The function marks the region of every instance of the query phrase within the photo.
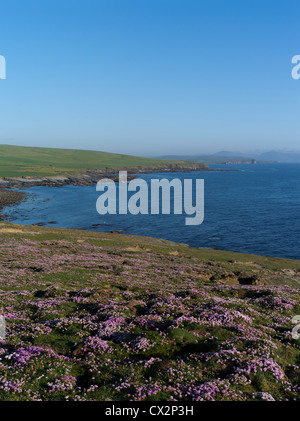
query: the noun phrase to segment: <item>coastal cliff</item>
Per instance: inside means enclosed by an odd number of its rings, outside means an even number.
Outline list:
[[[90,185],[98,182],[102,178],[110,178],[117,182],[118,178],[118,171],[127,171],[130,178],[133,174],[150,173],[156,173],[181,172],[204,171],[210,171],[209,167],[204,164],[190,163],[185,164],[167,164],[163,166],[145,166],[126,168],[111,168],[87,170],[84,172],[73,173],[64,175],[59,175],[35,177],[28,176],[16,177],[6,177],[0,178],[0,188],[23,188],[35,186],[41,186],[58,187],[66,185]]]

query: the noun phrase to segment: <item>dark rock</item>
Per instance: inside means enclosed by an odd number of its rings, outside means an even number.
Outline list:
[[[42,272],[44,271],[43,268],[34,266],[29,267],[30,270],[34,272]]]
[[[46,298],[55,297],[57,294],[58,290],[56,288],[52,287],[52,288],[45,290],[37,290],[34,294],[35,297],[40,298]]]
[[[250,285],[261,286],[266,285],[266,282],[262,279],[257,276],[259,275],[253,275],[251,276],[239,276],[238,281],[240,285]]]

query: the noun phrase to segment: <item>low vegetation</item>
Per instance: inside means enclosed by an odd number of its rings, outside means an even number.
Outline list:
[[[300,360],[299,341],[292,338],[292,317],[300,312],[299,300],[300,262],[233,253],[194,249],[162,240],[113,234],[47,228],[1,223],[0,228],[0,308],[7,321],[7,337],[0,347],[0,400],[196,400],[299,400]]]
[[[157,169],[169,167],[176,168],[177,165],[191,165],[191,163],[185,163],[182,161],[169,161],[118,154],[95,151],[33,147],[14,146],[6,145],[0,145],[0,177],[27,177],[52,176],[63,175],[81,172],[91,169],[109,170],[114,169],[117,171],[122,168],[135,168],[139,169],[144,168],[148,168]],[[202,168],[207,168],[204,164]]]

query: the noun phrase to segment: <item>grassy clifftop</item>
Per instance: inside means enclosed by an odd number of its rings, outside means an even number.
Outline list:
[[[0,177],[41,176],[52,176],[80,172],[90,169],[121,168],[153,167],[160,168],[173,165],[191,165],[191,163],[184,163],[184,161],[168,161],[157,159],[153,159],[133,156],[121,154],[117,154],[95,151],[33,147],[14,146],[6,145],[0,145]],[[197,164],[200,169],[201,164]],[[204,164],[202,168],[207,168]]]
[[[300,313],[299,299],[300,261],[295,261],[219,251],[194,249],[163,240],[123,235],[1,223],[0,228],[0,312],[7,318],[7,342],[0,347],[1,376],[0,381],[0,400],[235,400],[299,400],[300,382],[300,341],[292,338],[292,317]]]

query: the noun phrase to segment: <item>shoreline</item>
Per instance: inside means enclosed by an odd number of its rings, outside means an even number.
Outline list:
[[[4,208],[16,205],[23,201],[27,200],[28,196],[26,193],[2,188],[0,188],[0,221],[4,222],[4,218],[2,212]]]
[[[110,178],[115,181],[118,181],[118,177],[117,173],[120,171],[127,171],[129,177],[133,178],[133,175],[138,174],[166,173],[208,171],[240,171],[237,169],[212,169],[208,167],[205,167],[201,164],[195,164],[191,165],[177,165],[173,167],[162,167],[120,168],[116,168],[97,170],[87,170],[84,172],[71,174],[52,176],[31,177],[27,176],[17,177],[4,177],[0,179],[0,189],[12,188],[24,188],[36,186],[59,187],[69,185],[75,185],[82,186],[91,185],[98,182],[102,178]]]
[[[250,252],[231,250],[217,249],[205,247],[195,247],[188,244],[159,237],[154,237],[147,235],[124,233],[117,231],[110,232],[89,230],[78,228],[68,228],[53,226],[44,226],[37,224],[24,224],[0,220],[0,235],[7,234],[13,235],[21,233],[25,235],[49,234],[53,234],[62,236],[67,235],[79,237],[82,236],[91,239],[102,238],[106,241],[110,240],[120,242],[132,242],[137,249],[128,251],[139,251],[138,243],[146,243],[158,246],[174,248],[184,253],[194,252],[198,254],[210,254],[214,255],[213,259],[217,259],[217,256],[223,256],[220,260],[225,264],[239,264],[243,263],[242,259],[245,258],[248,260],[248,265],[253,267],[255,272],[255,265],[253,266],[253,261],[257,259],[262,260],[267,264],[277,261],[286,263],[287,267],[293,264],[297,264],[297,274],[300,273],[300,259],[287,257],[275,256]],[[288,276],[291,274],[287,272],[284,274]],[[300,283],[299,279],[296,283]]]
[[[5,215],[3,215],[3,209],[16,205],[29,198],[28,194],[18,191],[12,189],[22,189],[39,186],[46,187],[61,187],[69,185],[78,186],[87,186],[95,184],[102,178],[109,178],[116,182],[120,181],[119,180],[118,172],[123,170],[128,172],[128,181],[132,180],[136,174],[172,173],[181,172],[223,171],[240,171],[237,169],[212,169],[205,165],[201,164],[182,165],[176,164],[176,166],[156,167],[126,168],[116,168],[97,170],[87,170],[84,172],[64,175],[36,177],[6,177],[0,178],[0,221],[5,221]]]

